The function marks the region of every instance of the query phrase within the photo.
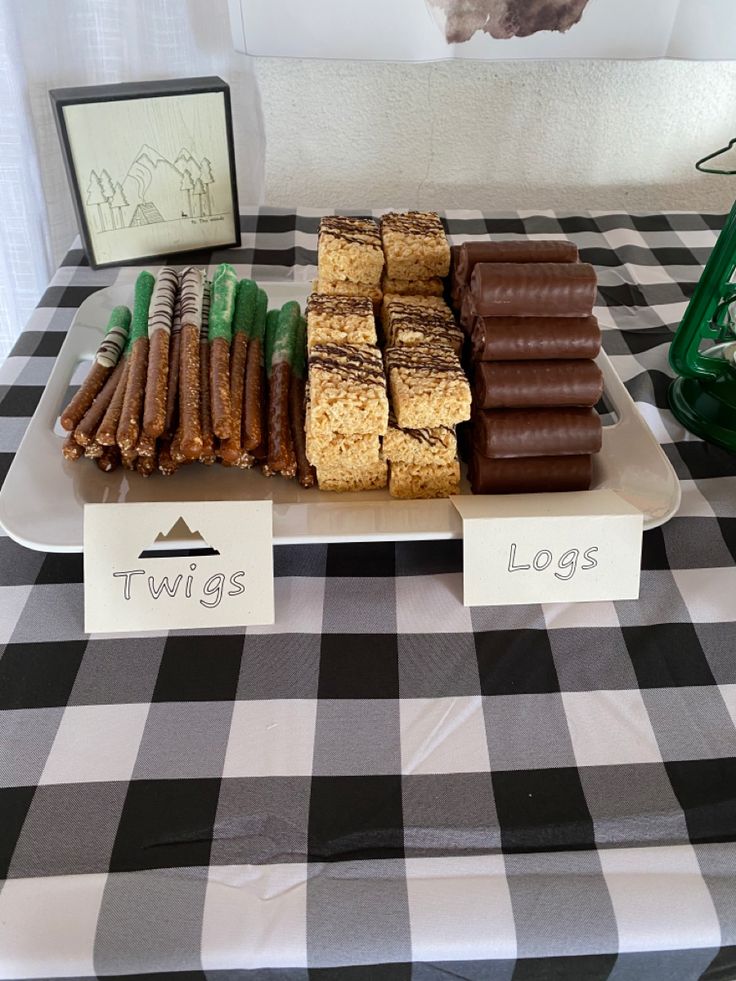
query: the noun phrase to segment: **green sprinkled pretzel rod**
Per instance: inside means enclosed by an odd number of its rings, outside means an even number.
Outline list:
[[[230,347],[230,405],[231,413],[230,434],[220,445],[220,456],[224,465],[246,468],[252,466],[253,458],[242,446],[243,419],[243,398],[249,341],[249,337],[253,330],[255,318],[258,288],[254,280],[244,279],[238,283],[232,324],[232,339]]]
[[[148,329],[148,315],[155,282],[154,278],[148,271],[142,271],[136,280],[134,304],[131,331],[131,352],[129,357],[130,363],[126,389],[117,434],[117,442],[122,451],[130,453],[136,447],[141,429],[141,419],[145,389],[149,348]]]
[[[267,402],[266,395],[267,383],[264,356],[264,344],[266,325],[268,299],[264,290],[259,288],[256,297],[252,329],[248,336],[248,346],[245,385],[243,396],[243,431],[242,440],[244,450],[250,452],[255,459],[260,460],[267,456]]]
[[[210,344],[210,394],[212,427],[214,434],[223,441],[230,436],[231,424],[230,375],[229,367],[232,332],[232,324],[238,280],[234,269],[229,263],[221,263],[217,268],[212,280],[211,303],[209,316],[208,333]]]
[[[283,305],[275,322],[272,339],[268,339],[268,324],[267,329],[267,346],[270,352],[269,407],[269,441],[267,466],[270,473],[279,473],[288,478],[296,476],[297,466],[289,416],[289,394],[296,337],[301,316],[299,304],[295,301],[289,301]]]

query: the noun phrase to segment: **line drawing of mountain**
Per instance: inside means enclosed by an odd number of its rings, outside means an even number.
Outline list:
[[[146,548],[140,553],[139,558],[152,558],[177,556],[186,557],[194,555],[220,555],[220,552],[209,545],[198,530],[191,530],[181,515],[166,533],[158,532],[151,546]],[[160,547],[169,543],[173,546],[170,548]]]
[[[114,231],[119,229],[170,221],[203,218],[217,213],[218,182],[209,158],[206,154],[198,160],[187,146],[182,146],[173,162],[149,143],[142,143],[121,181],[113,180],[105,169],[90,171],[86,189],[86,205],[91,225],[98,231]]]
[[[186,172],[193,185],[200,179],[206,185],[214,182],[211,171],[203,168],[187,146],[182,146],[173,162],[152,146],[144,143],[129,167],[122,184],[129,206],[123,217],[126,226],[189,218],[201,217],[210,213],[211,191],[201,195],[192,195],[182,191],[182,181]]]

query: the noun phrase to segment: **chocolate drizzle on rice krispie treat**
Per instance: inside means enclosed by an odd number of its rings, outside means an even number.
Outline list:
[[[372,303],[368,298],[356,296],[323,295],[312,293],[307,301],[307,344],[310,349],[319,344],[329,343],[376,344],[376,334]]]
[[[395,303],[410,305],[443,312],[451,315],[451,311],[443,298],[438,296],[410,295],[400,295],[387,293],[383,297],[381,308],[381,323],[385,330],[388,324],[388,312],[391,306]]]
[[[462,333],[457,327],[449,307],[444,310],[396,301],[388,306],[387,322],[384,326],[388,347],[416,345],[450,347],[459,357],[464,339]]]
[[[380,353],[377,348],[344,344],[325,344],[315,346],[309,353],[309,371],[310,399],[308,413],[310,432],[317,437],[333,433],[352,434],[385,434],[388,422],[388,405],[384,372]]]
[[[345,280],[362,284],[380,284],[384,263],[384,258],[378,226],[373,219],[341,216],[324,216],[320,222],[318,246],[319,279],[335,282]]]
[[[398,425],[402,428],[432,428],[438,426],[452,426],[470,418],[471,396],[469,384],[458,359],[453,350],[447,347],[415,346],[390,348],[385,352],[392,406]]]
[[[439,215],[433,212],[417,212],[395,213],[385,214],[381,219],[381,238],[386,261],[386,272],[389,279],[408,280],[422,280],[447,276],[450,264],[450,248]]]
[[[391,415],[387,432],[383,439],[382,456],[392,464],[396,462],[418,466],[436,465],[453,462],[457,454],[457,442],[454,429],[448,426],[441,426],[430,428],[399,428],[395,419]]]

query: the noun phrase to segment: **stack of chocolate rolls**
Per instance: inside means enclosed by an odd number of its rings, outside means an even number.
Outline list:
[[[467,243],[454,249],[451,291],[467,339],[468,371],[473,380],[473,403],[468,460],[468,475],[473,493],[503,493],[584,490],[592,483],[592,456],[601,449],[601,421],[594,408],[603,390],[602,374],[593,360],[600,350],[600,330],[592,312],[597,290],[594,267],[581,262],[573,243],[553,241]]]

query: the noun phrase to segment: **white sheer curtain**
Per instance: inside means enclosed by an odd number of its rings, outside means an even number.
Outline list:
[[[0,245],[0,358],[6,354],[76,232],[74,213],[48,97],[50,87],[216,74],[230,83],[240,201],[244,204],[260,202],[263,190],[265,144],[258,92],[249,58],[233,50],[226,0],[0,0]]]

